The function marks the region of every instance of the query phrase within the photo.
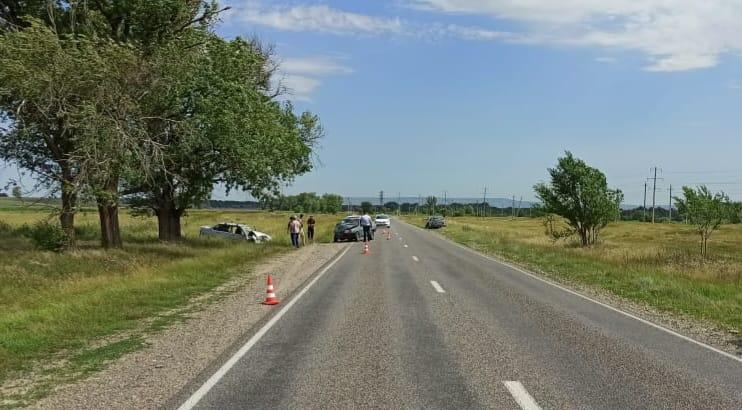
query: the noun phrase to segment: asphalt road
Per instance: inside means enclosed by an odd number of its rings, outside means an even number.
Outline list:
[[[223,361],[184,391],[173,407],[208,409],[281,408],[356,408],[635,409],[742,409],[742,362],[621,313],[462,248],[427,232],[394,221],[393,240],[386,240],[380,232],[371,244],[371,255],[362,255],[362,244],[354,244],[285,311],[288,300],[274,308],[279,315],[253,336],[230,362]]]

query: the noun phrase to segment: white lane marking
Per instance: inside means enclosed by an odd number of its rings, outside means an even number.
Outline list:
[[[516,381],[503,381],[504,384],[508,390],[520,407],[524,410],[541,410],[541,408],[523,386],[520,382]]]
[[[596,300],[531,273],[509,263],[481,253],[439,235],[431,235],[443,241],[458,247],[473,254],[499,264],[510,268],[520,273],[547,284],[573,295],[594,303],[603,307],[657,329],[709,350],[736,361],[742,363],[742,358],[713,347],[704,343],[683,335],[672,330],[649,321],[604,303]],[[412,225],[415,228],[423,230]]]
[[[412,258],[415,262],[419,262],[419,258],[416,256],[412,256]]]
[[[404,244],[404,248],[408,248],[408,245],[406,244]]]
[[[437,281],[430,281],[431,284],[435,289],[438,293],[445,293],[445,291]]]
[[[225,363],[195,392],[180,406],[178,410],[189,410],[195,407],[198,403],[220,380],[268,331],[274,326],[309,289],[313,285],[348,252],[351,247],[347,247],[308,284],[254,335]]]

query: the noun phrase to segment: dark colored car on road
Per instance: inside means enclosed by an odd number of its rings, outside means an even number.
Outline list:
[[[437,229],[446,226],[445,219],[441,216],[432,216],[427,219],[425,226],[425,228],[430,229]]]
[[[360,216],[348,216],[336,224],[334,231],[334,242],[345,241],[359,241],[363,240],[363,229],[360,224]],[[374,223],[372,230],[372,233],[376,231],[376,226]],[[373,234],[371,238],[373,241]]]

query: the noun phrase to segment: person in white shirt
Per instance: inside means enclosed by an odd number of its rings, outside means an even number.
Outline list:
[[[372,229],[373,221],[371,217],[366,213],[362,217],[361,215],[360,223],[363,229],[364,239],[364,243],[373,239],[372,234]]]

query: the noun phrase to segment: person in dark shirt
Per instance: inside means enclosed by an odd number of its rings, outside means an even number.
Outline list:
[[[307,221],[307,236],[308,240],[313,242],[315,230],[315,226],[316,222],[313,216],[310,215],[309,219]]]

